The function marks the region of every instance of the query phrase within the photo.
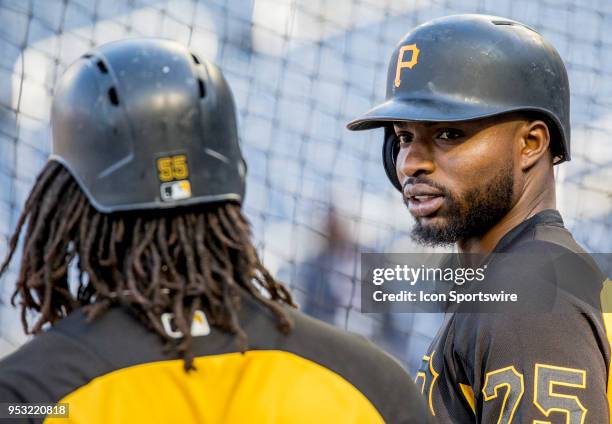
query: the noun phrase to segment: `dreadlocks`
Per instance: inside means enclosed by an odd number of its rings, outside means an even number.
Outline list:
[[[150,213],[101,214],[93,208],[70,173],[58,162],[50,161],[37,178],[9,243],[9,252],[0,270],[0,276],[5,273],[15,252],[23,228],[27,220],[19,273],[11,302],[20,297],[22,324],[26,333],[39,333],[46,323],[52,324],[82,306],[90,321],[115,304],[126,304],[148,327],[153,329],[184,358],[186,370],[192,368],[191,338],[190,329],[194,314],[199,309],[203,310],[211,323],[234,334],[242,351],[247,349],[247,338],[238,320],[237,311],[240,306],[240,289],[245,290],[272,311],[278,320],[280,331],[289,332],[293,325],[282,304],[294,306],[290,293],[262,265],[250,240],[250,228],[238,205],[228,202],[209,205],[195,209]],[[165,333],[159,317],[164,312],[173,312],[178,330],[184,335],[177,343]],[[69,274],[73,262],[78,270],[78,289],[70,291]],[[30,327],[26,313],[33,310],[39,313],[37,321]]]

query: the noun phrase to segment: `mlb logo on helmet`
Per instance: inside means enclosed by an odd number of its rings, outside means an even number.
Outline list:
[[[181,181],[175,181],[167,183],[163,183],[161,186],[161,192],[162,200],[167,201],[171,201],[180,200],[192,197],[190,182],[187,180],[183,180]]]

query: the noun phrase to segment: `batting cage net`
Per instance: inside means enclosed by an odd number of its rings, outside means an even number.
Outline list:
[[[6,252],[7,242],[34,179],[48,157],[50,142],[49,114],[54,85],[69,64],[93,46],[126,37],[151,36],[173,39],[190,46],[196,53],[219,64],[233,89],[239,110],[241,141],[248,164],[246,212],[253,225],[256,244],[271,272],[290,286],[305,312],[343,328],[363,334],[398,357],[413,372],[441,320],[435,314],[364,314],[360,313],[359,252],[423,252],[408,236],[412,221],[399,196],[387,180],[381,162],[382,131],[349,133],[344,124],[383,98],[388,57],[402,35],[421,22],[443,15],[472,12],[498,15],[519,20],[540,31],[558,49],[568,68],[572,91],[572,162],[557,168],[558,206],[577,240],[591,252],[612,252],[612,143],[608,140],[612,125],[612,32],[612,1],[601,0],[171,0],[0,0],[0,256]],[[25,341],[18,311],[8,303],[15,278],[14,267],[0,285],[0,355],[6,354]]]

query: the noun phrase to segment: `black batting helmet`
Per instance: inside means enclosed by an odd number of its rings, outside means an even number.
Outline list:
[[[159,209],[225,200],[242,201],[245,189],[245,167],[238,141],[235,105],[231,91],[220,70],[214,64],[200,59],[180,43],[158,39],[128,39],[103,45],[87,53],[70,66],[56,87],[51,116],[53,139],[51,160],[59,161],[68,169],[95,208],[104,213],[129,210]]]
[[[393,52],[388,68],[386,100],[346,126],[351,130],[363,130],[385,126],[385,138],[383,148],[383,161],[387,175],[397,189],[402,190],[395,171],[395,161],[398,151],[398,143],[391,124],[395,121],[423,121],[436,122],[473,120],[518,111],[532,112],[548,123],[552,141],[551,148],[556,164],[570,159],[570,105],[568,77],[563,61],[553,46],[534,30],[516,21],[492,16],[468,14],[451,16],[432,20],[419,26],[405,36]]]

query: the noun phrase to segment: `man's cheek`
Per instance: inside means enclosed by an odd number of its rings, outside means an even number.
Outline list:
[[[453,192],[446,190],[443,204],[439,211],[439,215],[444,216],[454,215],[458,214],[461,208],[460,206],[461,202],[461,197],[457,195]]]

